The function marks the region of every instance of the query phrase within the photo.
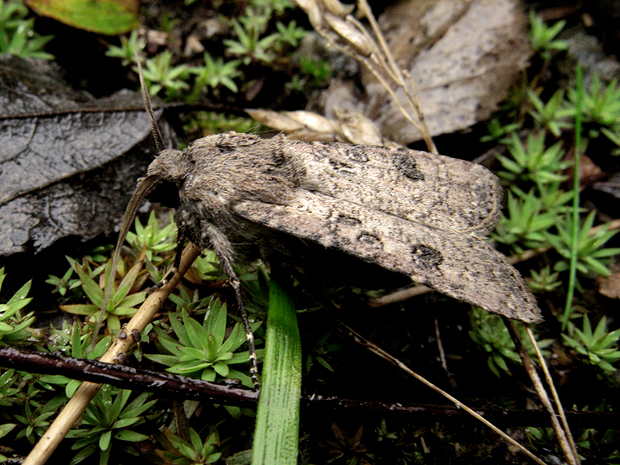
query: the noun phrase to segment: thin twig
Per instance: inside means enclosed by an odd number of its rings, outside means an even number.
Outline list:
[[[416,296],[425,294],[434,290],[424,285],[413,285],[413,286],[395,291],[385,295],[369,299],[368,304],[371,308],[376,308],[387,305],[400,302]]]
[[[444,370],[452,388],[452,389],[456,389],[456,384],[452,375],[449,370],[447,366],[447,362],[441,336],[441,334],[437,317],[435,315],[434,320],[435,332],[440,359],[442,367]]]
[[[165,372],[157,372],[116,364],[107,363],[96,360],[75,358],[52,353],[21,350],[14,347],[0,347],[0,366],[35,373],[60,375],[79,380],[112,385],[122,389],[138,390],[152,392],[162,397],[193,399],[204,401],[210,400],[216,403],[238,405],[255,405],[258,398],[258,392],[244,387],[218,384]]]

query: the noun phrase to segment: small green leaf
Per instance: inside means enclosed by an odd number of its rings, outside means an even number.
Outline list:
[[[139,27],[139,0],[26,0],[27,4],[41,15],[51,17],[68,25],[89,31],[109,35],[119,35],[130,31]]]
[[[215,372],[224,378],[228,377],[229,373],[229,366],[226,364],[222,362],[218,362],[213,365]]]
[[[94,315],[101,310],[96,306],[91,304],[75,304],[73,305],[61,305],[60,308],[64,311],[75,314],[84,315]]]
[[[137,442],[146,441],[149,437],[149,436],[139,433],[133,431],[125,430],[114,432],[113,437],[116,439],[124,441],[133,442]]]
[[[208,343],[207,339],[209,335],[203,327],[197,321],[190,317],[184,309],[182,315],[183,322],[192,347],[199,348],[208,349]]]
[[[111,439],[112,437],[112,432],[110,431],[106,431],[100,436],[99,441],[99,448],[102,450],[106,450],[109,448]]]
[[[112,426],[113,429],[118,429],[125,428],[129,426],[133,425],[141,420],[141,418],[139,417],[134,417],[130,418],[122,418],[114,422]]]

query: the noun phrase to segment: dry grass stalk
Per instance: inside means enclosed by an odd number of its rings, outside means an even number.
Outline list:
[[[545,389],[527,352],[524,347],[512,320],[503,317],[505,325],[509,332],[523,363],[525,369],[532,382],[532,383],[541,402],[548,411],[553,429],[560,446],[569,465],[579,465],[580,461],[577,453],[571,445],[575,446],[568,428],[564,429],[558,420],[557,415],[552,405]],[[538,346],[532,334],[531,339],[538,352],[539,352]],[[561,405],[556,398],[558,407],[561,409]],[[571,437],[570,442],[567,437]]]
[[[508,442],[513,445],[537,463],[545,465],[544,462],[527,449],[472,409],[461,402],[457,399],[428,380],[415,372],[398,359],[394,357],[376,345],[365,339],[351,328],[339,320],[336,320],[348,333],[358,343],[404,371],[408,374],[424,384],[452,402],[456,407],[464,410],[475,418],[480,421]]]
[[[358,12],[368,20],[373,32],[372,36],[361,22],[351,15],[351,8],[346,7],[335,0],[294,0],[297,5],[307,13],[310,21],[316,31],[330,43],[336,46],[363,64],[384,87],[407,120],[421,133],[430,153],[438,154],[437,150],[425,122],[424,116],[418,102],[415,86],[409,74],[397,65],[391,53],[366,0],[358,0]],[[410,109],[405,108],[395,94],[394,86],[402,88],[406,96]]]

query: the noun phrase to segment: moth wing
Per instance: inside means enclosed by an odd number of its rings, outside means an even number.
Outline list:
[[[283,148],[288,157],[298,162],[304,169],[304,189],[347,201],[360,204],[415,222],[443,230],[465,233],[476,232],[486,234],[494,228],[499,218],[503,193],[497,177],[483,166],[463,160],[414,150],[335,143],[328,144],[316,142],[310,143],[287,141]]]
[[[233,206],[235,213],[248,220],[297,237],[310,240],[329,248],[338,249],[392,271],[400,272],[445,294],[481,307],[488,311],[526,322],[538,322],[542,320],[535,299],[517,270],[505,261],[505,257],[496,251],[482,238],[476,235],[444,231],[346,201],[310,191],[298,191],[297,199],[286,205],[278,205],[256,201],[243,201]]]

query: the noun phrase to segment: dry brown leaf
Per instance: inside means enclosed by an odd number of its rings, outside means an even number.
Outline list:
[[[376,125],[370,119],[359,113],[349,110],[336,110],[335,115],[339,123],[340,133],[344,136],[346,140],[354,144],[365,145],[375,145],[379,146],[383,145],[383,139]]]
[[[609,298],[616,299],[620,299],[620,270],[616,267],[615,271],[612,268],[612,274],[606,278],[601,276],[597,277],[597,281],[599,288],[599,293],[604,296]]]
[[[308,111],[290,111],[283,114],[303,125],[307,130],[314,131],[321,133],[330,133],[334,132],[334,124],[327,119],[319,114]]]
[[[286,115],[271,110],[255,109],[246,109],[245,111],[256,121],[265,125],[283,132],[287,134],[299,130],[304,129],[304,125]]]
[[[425,115],[432,136],[464,129],[488,118],[502,100],[506,98],[508,89],[526,66],[531,53],[527,36],[527,18],[516,0],[421,0],[414,2],[402,2],[388,7],[380,18],[379,22],[397,62],[410,73],[417,87],[420,105]],[[385,90],[366,71],[363,79],[368,100],[363,113],[376,123],[384,137],[405,144],[421,139],[420,133],[407,122]],[[359,108],[359,100],[352,92],[343,94],[341,83],[334,83],[323,100],[326,104],[325,116],[332,117],[334,108]],[[401,89],[396,92],[401,101],[406,101]],[[332,95],[332,88],[338,90]]]
[[[589,157],[583,154],[580,156],[579,167],[579,182],[581,187],[584,188],[591,187],[595,183],[606,177],[606,175],[602,169]],[[570,169],[568,175],[569,179],[572,179],[574,170]]]
[[[246,109],[247,113],[258,122],[284,133],[291,139],[307,141],[322,141],[326,142],[335,141],[347,142],[360,145],[384,145],[384,142],[375,124],[365,116],[352,110],[344,110],[334,109],[335,120],[330,120],[316,113],[308,111],[294,111],[279,113],[270,110],[256,109]]]

